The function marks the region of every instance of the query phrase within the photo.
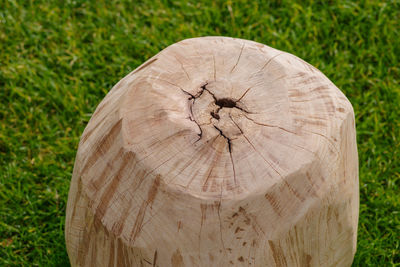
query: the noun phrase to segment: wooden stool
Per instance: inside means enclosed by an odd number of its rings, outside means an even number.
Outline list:
[[[350,266],[356,249],[357,228],[359,204],[358,167],[354,114],[351,104],[339,89],[317,69],[295,56],[252,41],[222,37],[205,37],[185,40],[170,46],[159,53],[121,80],[109,93],[97,108],[83,134],[78,149],[68,201],[65,235],[71,266],[337,266]]]

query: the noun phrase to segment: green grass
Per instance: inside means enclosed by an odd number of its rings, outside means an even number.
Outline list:
[[[136,3],[125,1],[106,2],[102,1],[0,1],[0,226],[0,266],[65,266],[69,264],[65,246],[63,231],[68,188],[79,138],[96,106],[115,83],[147,59],[170,44],[186,38],[209,35],[222,35],[254,40],[297,55],[320,69],[347,95],[355,109],[360,168],[360,215],[357,252],[353,266],[400,266],[400,85],[400,2],[375,0],[356,2],[342,1],[276,1],[266,4],[262,1],[162,1],[158,0]]]

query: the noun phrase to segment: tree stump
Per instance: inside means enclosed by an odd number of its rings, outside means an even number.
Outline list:
[[[356,248],[359,202],[358,179],[358,160],[353,107],[341,91],[317,69],[295,56],[252,41],[222,37],[205,37],[185,40],[170,46],[159,53],[117,83],[97,108],[81,137],[69,193],[65,233],[71,266],[351,266]]]

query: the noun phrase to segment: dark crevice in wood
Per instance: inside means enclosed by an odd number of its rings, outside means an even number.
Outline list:
[[[231,73],[234,71],[238,64],[242,55],[243,50],[245,46],[245,43],[243,43],[243,44],[240,51],[238,58],[235,65],[233,67],[230,72]]]
[[[199,138],[196,142],[200,140],[202,137],[203,132],[201,126],[194,117],[192,108],[198,98],[202,96],[205,91],[206,91],[213,97],[215,105],[218,106],[217,109],[210,112],[211,117],[217,120],[221,120],[220,119],[219,111],[224,108],[235,108],[249,114],[250,112],[239,106],[237,104],[243,96],[239,100],[235,100],[231,98],[217,98],[207,87],[208,81],[201,86],[199,91],[195,95],[189,92],[182,89],[181,88],[182,92],[188,95],[188,101],[190,101],[189,106],[189,110],[190,114],[188,118],[192,121],[198,126],[200,133],[198,134]],[[232,140],[225,135],[221,129],[214,125],[214,128],[218,130],[221,136],[222,136],[227,140],[228,144],[228,149],[231,154],[232,148]],[[248,89],[247,91],[244,93],[247,93]]]
[[[188,95],[189,95],[188,101],[193,101],[189,104],[189,108],[190,114],[188,118],[192,121],[198,126],[200,133],[198,134],[199,138],[197,139],[195,143],[199,141],[202,137],[203,132],[201,127],[200,125],[195,119],[193,115],[193,111],[192,108],[195,102],[196,98],[198,98],[203,93],[204,89],[207,84],[207,83],[201,87],[203,90],[201,90],[198,94],[194,95],[185,90],[184,91],[181,87],[182,92]]]
[[[249,88],[245,90],[245,91],[241,96],[236,102],[240,102],[244,97],[250,90],[252,87],[249,87]]]
[[[226,139],[227,140],[229,153],[231,153],[232,149],[231,139],[224,134],[223,131],[216,126],[214,124],[214,128],[218,131],[219,131],[220,135]]]
[[[207,91],[213,97],[214,101],[214,102],[218,107],[215,113],[217,113],[223,108],[236,108],[246,113],[250,113],[250,112],[239,106],[236,104],[241,100],[234,100],[230,98],[220,98],[218,99],[211,91],[206,88],[207,84],[206,84],[201,87],[202,89],[198,95],[201,96],[201,94],[205,91]]]
[[[221,108],[236,108],[236,102],[233,100],[229,98],[220,98],[222,99],[217,99],[215,102],[215,104],[219,106]]]
[[[210,114],[212,117],[218,120],[220,119],[220,118],[219,114],[214,112],[215,111],[211,111]]]
[[[244,134],[243,130],[239,127],[239,125],[235,122],[230,114],[229,115],[229,116],[232,121],[239,130],[241,133],[242,134]]]
[[[243,116],[255,124],[262,126],[274,128],[277,128],[284,131],[295,135],[299,135],[301,133],[297,133],[289,130],[280,126],[275,125],[271,125],[255,121],[255,120],[245,115]]]

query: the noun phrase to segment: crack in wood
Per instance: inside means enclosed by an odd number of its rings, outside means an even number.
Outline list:
[[[245,43],[243,42],[238,58],[235,65],[233,67],[230,72],[231,73],[235,70],[239,62],[242,55],[243,50],[245,46]]]
[[[239,99],[235,100],[231,98],[217,98],[214,93],[213,93],[207,88],[208,82],[206,82],[200,87],[200,91],[195,94],[195,95],[181,88],[180,88],[182,92],[188,95],[188,101],[192,101],[189,104],[189,113],[188,119],[194,122],[198,126],[200,133],[198,134],[199,138],[196,142],[202,138],[203,133],[202,126],[211,124],[211,119],[209,124],[199,124],[194,117],[193,112],[193,107],[197,99],[202,96],[205,91],[206,91],[211,95],[214,100],[214,104],[219,107],[217,109],[210,112],[211,117],[217,120],[221,120],[220,119],[219,111],[224,108],[235,108],[249,114],[250,112],[236,104],[243,98],[243,96],[247,93],[250,88],[249,87],[246,91]],[[227,135],[223,133],[222,129],[221,129],[214,125],[214,127],[220,134],[222,136],[227,140],[228,144],[228,149],[231,154],[232,148],[232,139],[227,136]]]
[[[225,138],[227,140],[229,153],[231,153],[232,150],[231,145],[231,139],[225,135],[221,129],[214,125],[214,128],[219,132],[221,136]]]

